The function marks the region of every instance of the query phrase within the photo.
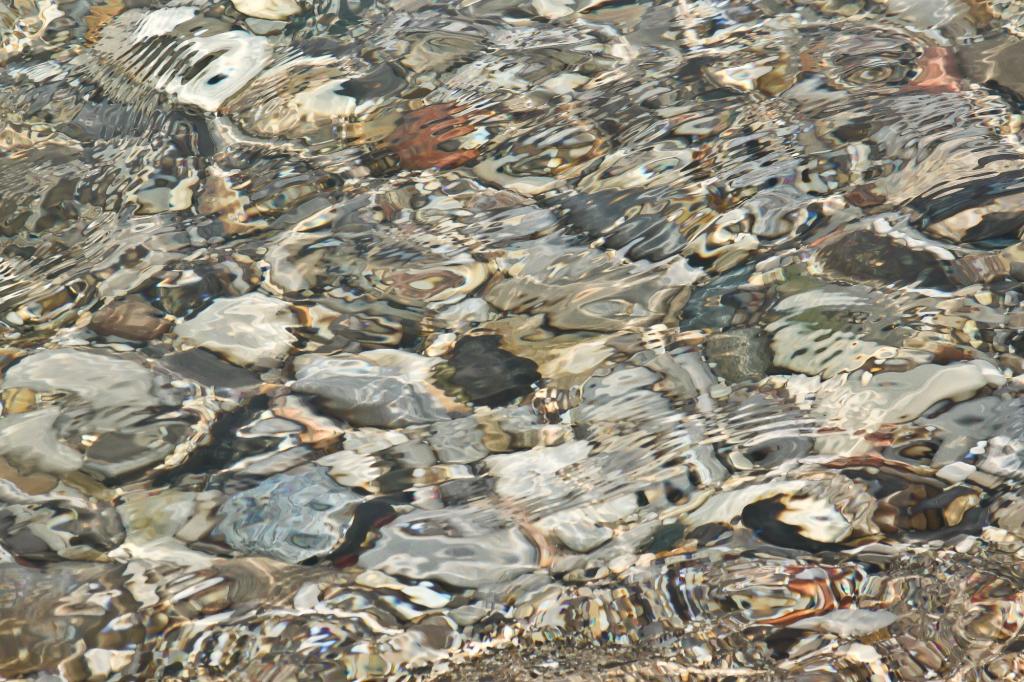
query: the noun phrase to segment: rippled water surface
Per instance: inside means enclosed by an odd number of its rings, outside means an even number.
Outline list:
[[[0,678],[42,680],[592,679],[1005,680],[1024,679],[1024,244],[1024,3],[1009,0],[0,0]]]

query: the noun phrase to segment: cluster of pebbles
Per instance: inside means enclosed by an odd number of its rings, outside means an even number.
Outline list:
[[[1024,6],[1013,0],[531,0],[12,0],[0,4],[0,592],[0,676],[10,680],[486,679],[511,659],[519,676],[592,679],[573,667],[628,661],[619,679],[1006,680],[1024,677],[1024,423],[1024,143]]]

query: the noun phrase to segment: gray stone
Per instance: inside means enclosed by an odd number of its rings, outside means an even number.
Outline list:
[[[375,350],[357,354],[346,354],[335,356],[308,355],[296,359],[297,378],[292,387],[295,392],[314,395],[322,399],[326,409],[358,426],[395,427],[430,423],[468,412],[467,408],[448,398],[428,381],[432,369],[440,360],[402,351],[388,350]]]
[[[755,382],[763,378],[771,366],[772,354],[768,338],[758,327],[734,329],[712,335],[706,340],[705,351],[708,361],[715,364],[714,369],[715,374],[730,383]]]
[[[384,528],[380,540],[360,557],[359,565],[406,578],[440,580],[458,587],[480,587],[508,581],[535,568],[539,555],[538,549],[520,529],[507,523],[493,512],[465,507],[434,511],[420,510],[407,514]]]
[[[243,554],[269,556],[292,564],[327,554],[342,541],[351,523],[353,514],[361,499],[359,495],[339,485],[319,466],[302,471],[276,475],[265,480],[254,488],[234,494],[219,508],[223,519],[217,527],[229,546]]]

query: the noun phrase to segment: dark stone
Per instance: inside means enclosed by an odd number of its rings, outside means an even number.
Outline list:
[[[132,121],[133,112],[129,107],[112,102],[95,102],[85,101],[75,116],[69,123],[62,125],[62,132],[78,139],[91,141],[106,139],[122,135],[132,128]]]
[[[815,553],[825,551],[839,551],[843,549],[842,544],[823,542],[804,537],[800,532],[800,528],[780,521],[777,517],[787,509],[780,495],[772,498],[758,501],[748,505],[742,510],[742,522],[744,526],[753,531],[760,540],[772,545]]]
[[[339,84],[335,90],[337,94],[351,97],[361,102],[376,98],[382,98],[398,92],[405,86],[406,82],[394,66],[387,63],[382,63],[363,76],[357,77]]]
[[[364,543],[371,533],[393,521],[398,516],[393,503],[406,503],[410,500],[400,499],[389,500],[382,498],[366,500],[355,508],[352,520],[342,543],[336,550],[326,557],[340,567],[353,565],[357,559]]]
[[[787,628],[771,630],[765,640],[765,642],[771,652],[772,658],[778,660],[782,660],[788,658],[790,650],[799,642],[804,638],[809,636],[806,631]]]
[[[442,499],[447,506],[457,506],[464,505],[476,500],[482,500],[493,494],[494,488],[494,479],[489,477],[483,478],[458,479],[444,482],[439,485],[439,491]]]
[[[732,531],[731,527],[726,524],[720,523],[710,523],[689,529],[686,533],[686,538],[697,540],[700,546],[705,547],[713,544],[724,536],[731,535]]]
[[[684,308],[680,326],[680,330],[687,330],[707,328],[722,328],[730,326],[742,302],[730,294],[736,292],[737,288],[746,283],[753,270],[753,265],[747,265],[717,276],[696,289]]]
[[[627,212],[653,199],[644,192],[635,192],[604,190],[590,194],[583,194],[566,197],[562,203],[568,210],[568,218],[573,228],[584,233],[591,239],[603,238],[608,247],[619,250],[629,259],[660,261],[680,253],[688,243],[687,237],[683,235],[678,226],[660,214],[641,214],[626,219],[620,223],[616,222],[626,216]]]
[[[708,361],[715,363],[714,372],[729,383],[752,382],[762,379],[772,365],[772,354],[768,338],[759,327],[749,327],[730,330],[713,335],[708,338],[705,345],[705,351]]]
[[[677,522],[657,526],[657,527],[647,544],[643,547],[643,551],[647,553],[657,553],[670,551],[676,548],[686,535],[684,527]]]
[[[221,360],[218,356],[206,350],[198,348],[191,350],[169,354],[162,359],[162,364],[169,369],[185,377],[205,385],[233,388],[239,388],[257,385],[261,380],[256,374]]]
[[[476,404],[497,407],[508,404],[530,392],[533,384],[541,379],[535,362],[521,358],[499,347],[498,336],[465,336],[455,344],[449,363],[454,370],[451,382],[462,389],[469,400]]]
[[[192,317],[217,298],[239,294],[231,286],[231,276],[224,267],[218,264],[198,263],[191,270],[173,271],[152,289],[151,296],[164,310],[173,315],[181,317]]]
[[[174,469],[157,471],[153,479],[153,485],[181,485],[182,481],[194,477],[205,480],[231,464],[257,452],[277,445],[268,443],[266,439],[246,438],[239,435],[242,428],[253,420],[263,411],[269,408],[270,400],[267,395],[256,395],[237,409],[223,414],[212,424],[209,442],[198,447],[181,465]]]
[[[844,235],[830,242],[819,251],[816,258],[828,275],[839,279],[857,282],[906,285],[919,281],[923,286],[942,289],[953,289],[953,284],[937,258],[929,252],[913,249],[870,230],[858,230]]]

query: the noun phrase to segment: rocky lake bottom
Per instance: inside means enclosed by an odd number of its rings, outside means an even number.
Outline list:
[[[1024,681],[1024,3],[1020,0],[0,0],[0,678],[7,680],[589,680]]]

